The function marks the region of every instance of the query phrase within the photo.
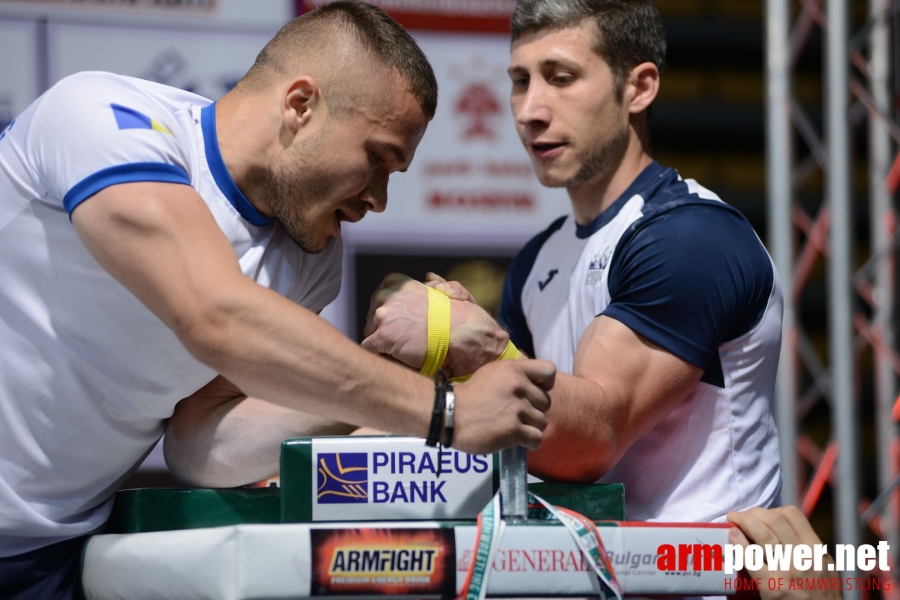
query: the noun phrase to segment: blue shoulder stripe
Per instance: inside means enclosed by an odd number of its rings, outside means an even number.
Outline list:
[[[124,183],[147,181],[191,185],[191,181],[187,174],[182,168],[168,163],[142,162],[124,164],[107,168],[94,173],[81,180],[68,191],[63,199],[63,205],[70,216],[75,208],[84,201],[109,186]]]

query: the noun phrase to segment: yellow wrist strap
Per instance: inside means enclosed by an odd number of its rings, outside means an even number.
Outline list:
[[[420,373],[431,378],[444,364],[450,344],[450,300],[447,294],[428,286],[427,345],[425,361]],[[496,360],[519,360],[520,352],[510,340],[503,352]],[[464,382],[470,378],[471,374],[454,377],[451,382]]]
[[[504,351],[497,360],[518,360],[520,357],[520,353],[510,339]]]
[[[443,365],[450,345],[450,300],[448,296],[432,287],[428,287],[427,343],[426,358],[420,373],[431,378]]]
[[[518,360],[520,357],[520,352],[511,341],[509,341],[504,351],[495,361],[506,360]],[[455,383],[459,381],[459,383],[467,381],[471,376],[471,374],[463,375],[451,378],[450,381]]]

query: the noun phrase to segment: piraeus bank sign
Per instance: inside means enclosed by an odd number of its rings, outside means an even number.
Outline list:
[[[312,441],[312,520],[443,519],[475,518],[481,509],[489,502],[495,491],[495,457],[491,455],[471,455],[451,449],[442,452],[426,447],[422,440],[406,438],[362,438],[316,439]]]

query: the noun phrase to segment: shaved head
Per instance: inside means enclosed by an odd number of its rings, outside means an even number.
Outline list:
[[[281,29],[259,54],[254,64],[235,89],[237,93],[262,90],[299,74],[311,75],[317,79],[331,111],[337,113],[356,104],[364,90],[374,91],[368,83],[372,81],[373,69],[383,69],[386,76],[380,79],[383,85],[391,85],[386,79],[392,74],[398,75],[409,91],[416,99],[428,121],[433,117],[437,103],[437,84],[433,71],[424,54],[410,35],[382,10],[358,0],[337,0],[292,20]]]

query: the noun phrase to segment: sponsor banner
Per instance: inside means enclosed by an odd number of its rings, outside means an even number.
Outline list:
[[[428,585],[425,578],[448,585],[437,569],[443,568],[452,584],[439,592],[409,591],[411,597],[453,597],[454,572],[458,591],[462,589],[478,531],[473,523],[438,529],[437,523],[381,523],[300,525],[296,524],[246,525],[128,535],[98,535],[86,547],[84,563],[85,589],[90,597],[139,597],[150,588],[163,598],[192,597],[199,590],[217,590],[214,597],[245,598],[303,598],[315,595],[395,594],[359,580],[366,577],[402,577],[405,585]],[[488,597],[596,597],[591,582],[591,569],[564,526],[543,523],[507,526],[494,560],[488,586]],[[727,526],[713,528],[687,523],[672,527],[656,524],[642,528],[615,522],[597,524],[627,596],[665,595],[682,596],[735,594],[735,584],[728,589],[721,571],[716,582],[693,576],[667,576],[647,561],[655,560],[659,544],[727,543]],[[858,579],[858,588],[871,589],[876,585],[888,586],[887,573],[881,573],[878,580]],[[785,578],[783,589],[800,589],[800,579],[793,583]],[[443,544],[446,554],[437,551],[435,560],[428,551]],[[419,532],[429,530],[421,537],[403,537],[405,532]],[[850,578],[839,580],[835,572],[836,584],[849,585]],[[398,553],[403,550],[421,550],[417,555]],[[820,584],[803,580],[804,589],[812,587]],[[355,584],[335,577],[357,577]]]
[[[443,519],[474,518],[494,494],[494,461],[492,455],[472,455],[447,448],[441,452],[425,446],[422,440],[395,438],[325,438],[312,440],[312,521],[403,519]],[[441,475],[436,475],[440,465]]]
[[[444,35],[417,31],[415,37],[432,64],[440,87],[440,98],[436,115],[430,124],[407,172],[393,174],[390,179],[388,208],[384,214],[369,215],[362,222],[343,228],[347,241],[362,243],[390,241],[395,244],[404,239],[428,239],[431,243],[460,244],[460,239],[505,237],[510,239],[510,248],[516,248],[571,209],[565,190],[544,188],[537,180],[529,157],[519,139],[509,105],[510,83],[507,73],[509,58],[509,41],[506,35]]]
[[[310,531],[312,554],[311,596],[330,596],[413,595],[417,597],[452,599],[455,593],[456,574],[454,569],[456,560],[453,530],[448,528],[412,529],[314,529]]]
[[[369,2],[383,9],[406,28],[443,31],[489,32],[508,32],[510,16],[517,0],[369,0]],[[328,3],[332,0],[298,0],[298,12],[302,13]]]
[[[632,527],[625,523],[598,523],[599,532],[622,589],[628,594],[730,594],[735,592],[726,588],[724,572],[692,570],[673,572],[659,571],[657,563],[659,545],[664,544],[726,544],[728,526],[717,527],[685,525]],[[596,595],[591,582],[594,572],[564,527],[508,526],[505,531],[497,554],[493,562],[489,588],[489,594],[516,595],[535,595],[535,590],[548,591],[560,595]],[[460,590],[473,557],[476,529],[458,527],[456,533],[458,590]]]
[[[21,18],[41,19],[46,18],[97,22],[101,21],[122,24],[145,25],[148,21],[163,22],[193,23],[249,27],[266,27],[274,31],[294,16],[294,0],[255,0],[251,3],[244,0],[23,0],[0,0],[0,14],[8,14]]]
[[[0,20],[0,57],[15,57],[15,60],[8,59],[0,61],[0,132],[6,129],[13,119],[23,111],[39,94],[37,76],[39,72],[37,56],[37,42],[36,25],[28,22]]]
[[[216,100],[230,90],[250,67],[270,36],[263,33],[230,33],[206,31],[196,31],[187,36],[182,31],[142,28],[129,29],[104,26],[57,24],[51,23],[49,27],[50,84],[79,71],[94,70],[106,71],[153,81],[192,92]]]

